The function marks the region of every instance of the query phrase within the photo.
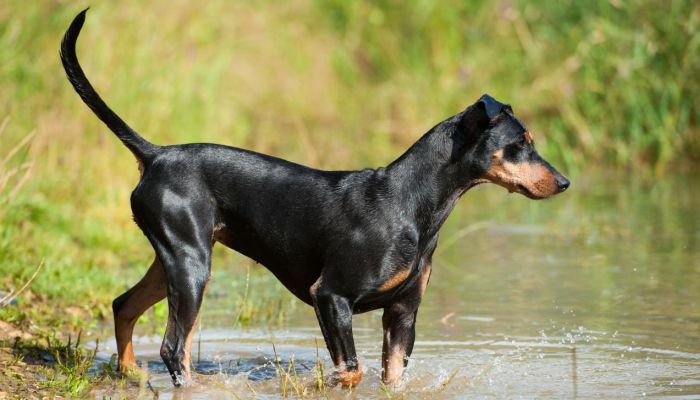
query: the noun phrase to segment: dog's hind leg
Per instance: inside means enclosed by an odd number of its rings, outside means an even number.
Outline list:
[[[156,256],[152,264],[144,276],[138,283],[114,300],[112,304],[114,314],[115,334],[117,344],[119,369],[124,373],[137,367],[132,344],[133,329],[138,318],[149,308],[157,302],[166,297],[166,282],[163,267]]]
[[[204,221],[201,225],[196,225],[194,220],[187,220],[178,215],[178,219],[168,218],[158,233],[149,237],[157,250],[159,258],[163,265],[167,283],[167,294],[169,314],[166,330],[160,352],[162,358],[176,386],[186,384],[191,380],[190,347],[193,332],[197,321],[207,282],[210,277],[213,227]],[[190,208],[182,212],[199,212]],[[202,217],[195,221],[203,221]]]
[[[206,286],[210,276],[211,248],[204,257],[193,257],[180,255],[176,258],[169,257],[163,260],[168,280],[168,298],[169,312],[166,330],[160,352],[162,358],[165,363],[176,386],[186,384],[191,380],[190,347],[192,336],[198,317]]]
[[[165,187],[155,187],[144,184],[132,193],[132,210],[137,221],[156,251],[158,259],[162,265],[165,277],[168,303],[168,320],[160,354],[176,386],[188,383],[191,379],[190,356],[189,347],[207,283],[210,277],[214,230],[215,223],[217,219],[217,210],[209,197],[201,195],[206,188],[178,186],[177,184],[159,179],[158,184]]]

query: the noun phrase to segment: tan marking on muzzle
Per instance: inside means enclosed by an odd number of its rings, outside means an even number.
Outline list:
[[[493,154],[491,165],[483,177],[493,183],[500,185],[512,192],[517,192],[533,199],[541,199],[549,197],[557,193],[556,177],[545,165],[538,163],[522,162],[524,163],[515,163],[509,162],[503,159],[503,151],[502,149]]]
[[[533,142],[533,138],[531,133],[529,132],[531,131],[527,131],[524,133],[524,137],[527,142],[527,143],[532,144]]]

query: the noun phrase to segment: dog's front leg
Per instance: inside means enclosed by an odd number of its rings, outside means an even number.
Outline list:
[[[333,361],[337,369],[334,379],[335,383],[340,383],[344,387],[356,386],[360,382],[362,375],[355,349],[352,331],[352,309],[347,299],[341,296],[329,292],[320,287],[314,294],[314,308],[325,340]]]
[[[402,304],[398,303],[386,308],[385,308],[382,320],[383,324],[384,334],[382,356],[382,365],[383,369],[382,378],[385,384],[395,386],[400,382],[405,367],[407,366],[408,358],[411,354],[415,339],[415,324],[417,311],[412,307],[407,307]]]

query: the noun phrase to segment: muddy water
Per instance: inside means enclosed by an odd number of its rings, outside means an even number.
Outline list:
[[[549,201],[533,202],[494,187],[479,187],[465,195],[443,229],[434,261],[434,272],[418,318],[416,346],[403,384],[391,394],[396,398],[639,398],[644,396],[690,398],[700,395],[700,215],[700,178],[687,176],[642,183],[623,177],[574,181],[571,191]],[[136,342],[137,358],[149,364],[151,386],[162,398],[277,398],[283,394],[283,385],[276,372],[272,342],[285,370],[292,355],[301,387],[313,385],[318,346],[328,372],[331,365],[311,308],[296,302],[282,328],[234,328],[236,313],[227,301],[226,279],[216,275],[213,292],[224,294],[206,300],[201,332],[195,336],[196,387],[174,390],[158,354],[160,337],[141,335]],[[350,398],[388,398],[380,385],[381,312],[372,312],[355,317],[355,340],[365,371],[365,378]],[[348,393],[336,388],[324,394],[331,398],[345,398]],[[138,386],[110,392],[136,394]],[[100,353],[106,360],[115,346]],[[286,388],[291,397],[298,396],[293,387]],[[307,395],[315,398],[320,393],[308,390]]]

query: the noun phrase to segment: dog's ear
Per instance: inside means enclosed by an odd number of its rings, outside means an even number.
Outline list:
[[[491,120],[487,115],[486,104],[480,100],[465,109],[461,114],[458,131],[459,132],[458,137],[463,146],[468,147],[477,142],[489,125]]]
[[[487,128],[490,121],[496,115],[490,116],[489,111],[493,112],[493,105],[489,105],[488,102],[485,98],[495,101],[487,95],[485,95],[476,102],[464,110],[462,114],[460,123],[462,131],[466,132],[472,136],[478,136],[478,134]]]
[[[488,94],[485,94],[474,104],[479,108],[484,111],[489,120],[495,118],[503,109],[504,105],[496,100]]]

